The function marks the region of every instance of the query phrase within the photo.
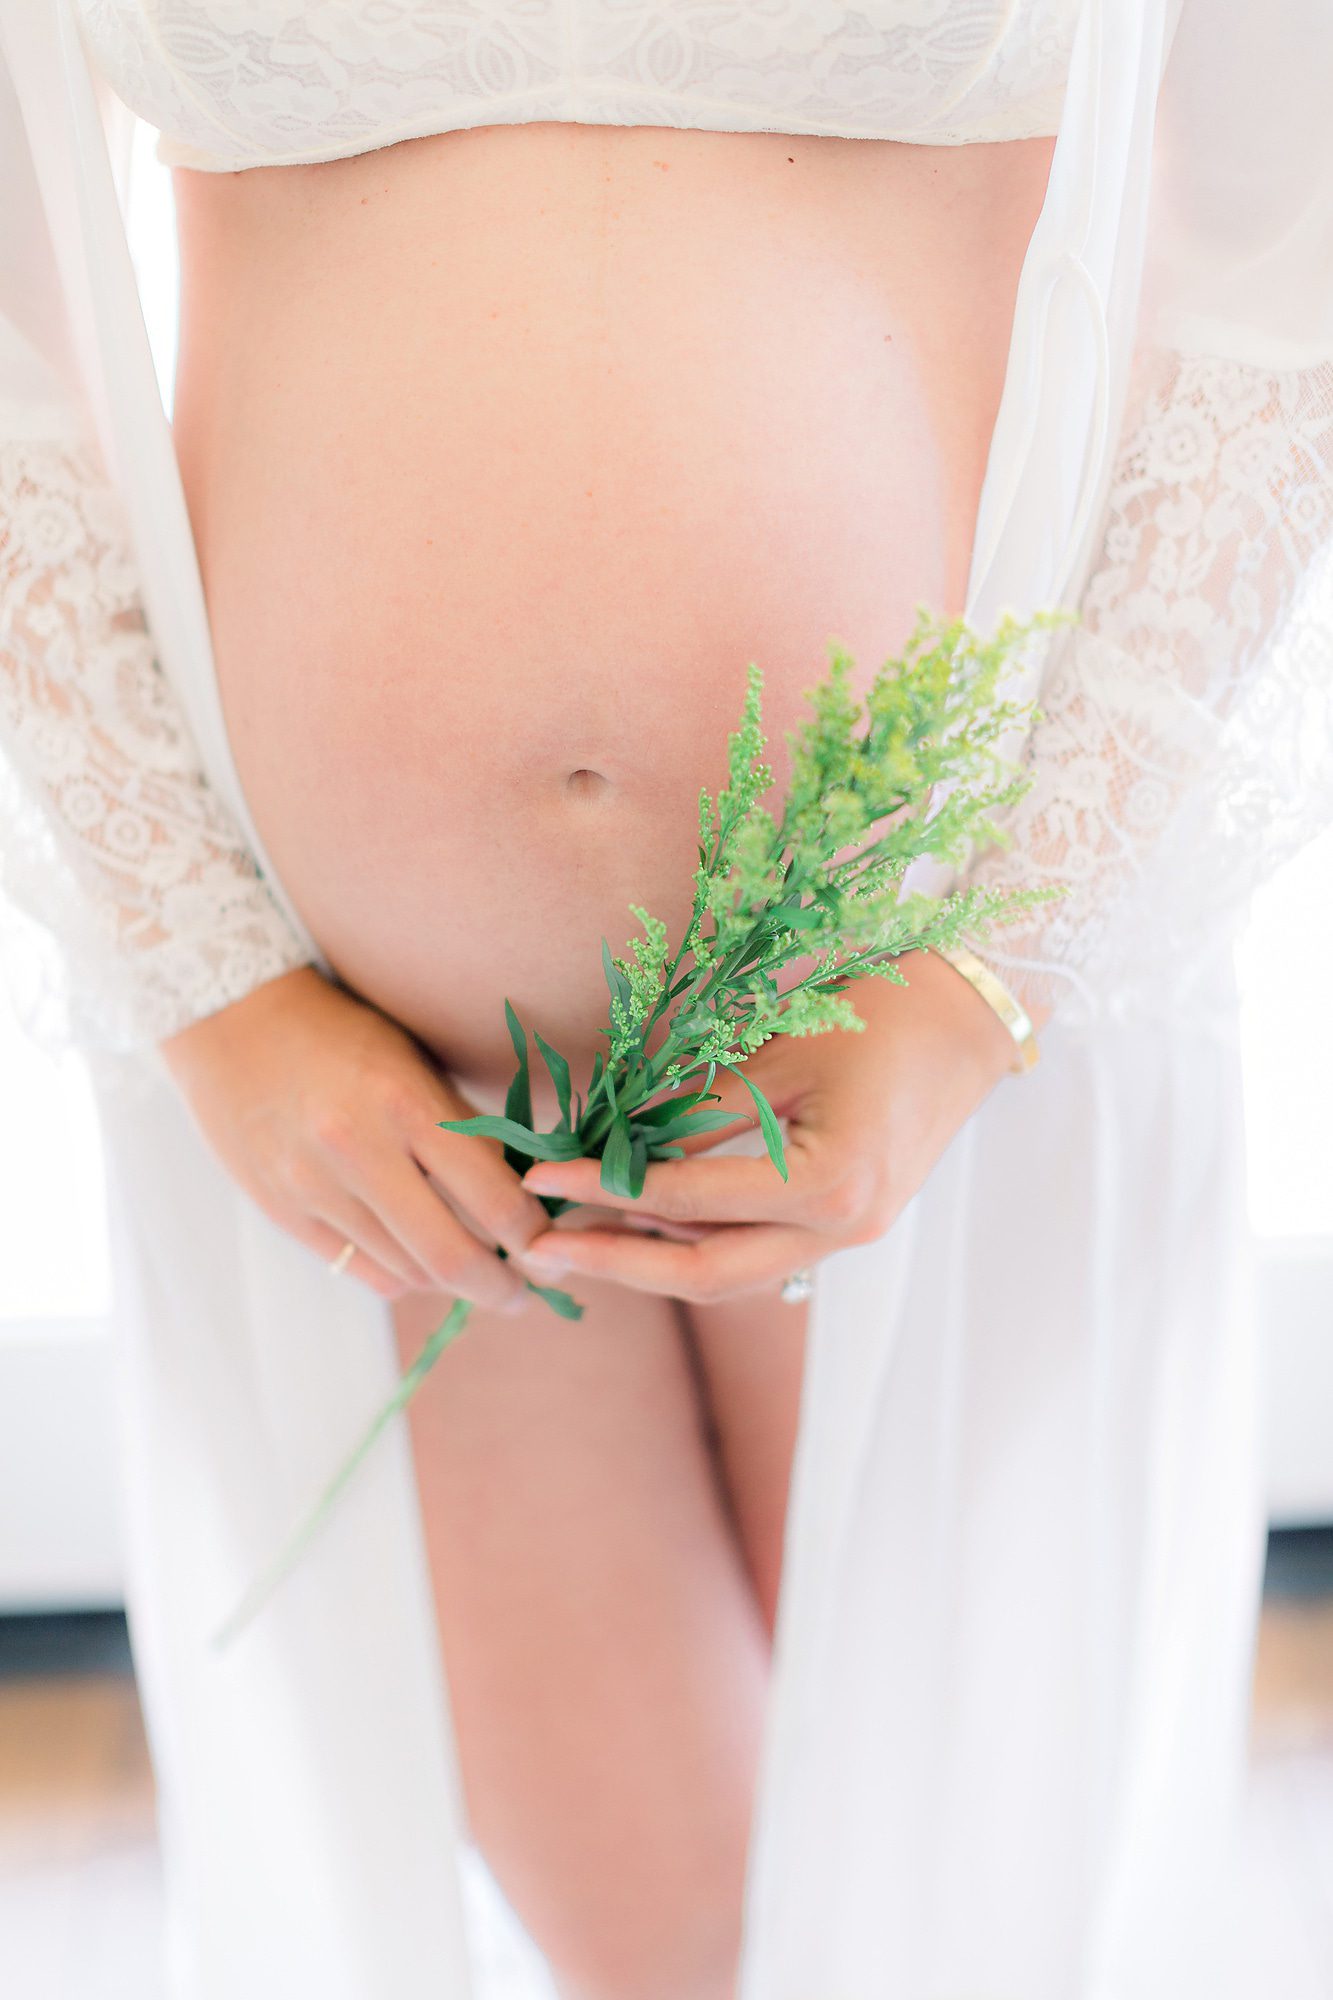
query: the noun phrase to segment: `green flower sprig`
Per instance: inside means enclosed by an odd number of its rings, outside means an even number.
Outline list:
[[[698,858],[690,918],[673,952],[665,924],[638,904],[630,908],[642,932],[620,957],[601,946],[610,1012],[585,1096],[574,1091],[570,1064],[534,1030],[535,1043],[555,1091],[559,1119],[545,1132],[534,1127],[528,1035],[509,1002],[504,1010],[517,1061],[502,1114],[439,1121],[444,1129],[501,1140],[506,1160],[521,1173],[529,1160],[600,1159],[603,1188],[631,1199],[641,1195],[648,1163],[682,1156],[686,1141],[736,1123],[743,1114],[720,1111],[712,1085],[720,1068],[737,1077],[750,1093],[769,1157],[785,1181],[788,1174],[779,1119],[743,1065],[772,1036],[863,1029],[845,989],[863,976],[907,983],[897,961],[912,950],[947,948],[1015,918],[1060,890],[1006,891],[967,886],[940,897],[903,890],[907,870],[926,857],[960,868],[977,848],[1004,842],[998,818],[1031,783],[1001,752],[1002,738],[1038,713],[999,692],[1013,655],[1035,632],[1076,619],[1074,612],[1040,612],[1025,623],[1006,613],[988,639],[959,619],[939,622],[922,606],[904,652],[881,666],[860,700],[852,689],[853,659],[833,641],[826,679],[807,694],[809,717],[788,736],[792,773],[779,817],[763,803],[773,784],[761,719],[762,672],[751,662],[741,724],[729,739],[728,782],[717,798],[700,794]],[[215,1636],[225,1646],[249,1621],[314,1536],[373,1445],[467,1322],[472,1303],[459,1299],[433,1334],[307,1518]],[[577,1319],[584,1310],[567,1292],[527,1281],[556,1314]],[[552,1218],[573,1204],[543,1197]]]
[[[569,1064],[538,1035],[534,1037],[555,1089],[560,1117],[548,1132],[532,1127],[525,1033],[511,1007],[505,1010],[519,1063],[504,1114],[443,1122],[447,1129],[500,1139],[513,1162],[600,1157],[603,1188],[637,1199],[650,1161],[680,1156],[683,1140],[718,1129],[741,1116],[704,1110],[718,1068],[736,1074],[750,1092],[773,1165],[787,1177],[779,1125],[765,1097],[740,1066],[772,1036],[864,1027],[843,989],[863,975],[907,983],[896,961],[909,951],[951,945],[1013,919],[1054,892],[961,888],[942,898],[902,892],[906,871],[924,856],[960,866],[975,847],[1003,841],[996,817],[1020,798],[1030,782],[999,753],[1000,740],[1036,712],[999,696],[1001,678],[1016,647],[1034,630],[1070,620],[1070,613],[1041,612],[1025,624],[1008,614],[988,640],[958,619],[941,625],[922,606],[904,653],[880,667],[861,702],[851,688],[854,660],[834,642],[826,679],[808,694],[809,719],[789,736],[791,776],[780,819],[762,803],[772,784],[761,721],[762,672],[751,663],[741,726],[729,739],[729,782],[716,800],[702,792],[693,906],[683,937],[671,954],[665,925],[640,906],[631,907],[643,933],[621,958],[602,948],[610,1001],[606,1055],[597,1054],[586,1100],[571,1097]],[[801,977],[782,988],[780,977],[797,960],[813,961]]]

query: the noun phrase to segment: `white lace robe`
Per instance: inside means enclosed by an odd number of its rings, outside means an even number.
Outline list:
[[[1227,353],[1219,328],[1167,345],[1158,337],[1139,346],[1097,556],[1079,602],[1079,623],[1053,638],[1041,685],[1042,716],[1023,750],[1031,789],[1008,823],[1011,844],[979,859],[970,876],[1001,887],[1055,885],[1063,895],[993,938],[988,955],[1015,988],[1072,1020],[1110,1009],[1161,1012],[1208,1004],[1206,981],[1251,889],[1333,816],[1333,358],[1263,362]]]
[[[1090,4],[1049,190],[1019,294],[1010,366],[981,507],[969,607],[978,618],[1065,598],[1082,616],[1043,659],[1042,719],[1024,747],[1036,779],[985,879],[1061,881],[1071,893],[989,951],[1015,983],[1057,1006],[1038,1071],[995,1094],[889,1238],[821,1266],[791,1505],[772,1709],[747,1912],[743,1999],[1159,2000],[1218,1989],[1201,1973],[1239,1769],[1261,1546],[1228,940],[1252,883],[1333,815],[1329,550],[1333,521],[1333,155],[1324,133],[1333,21],[1323,0],[1184,0]],[[15,998],[37,1034],[91,1050],[112,1168],[133,1628],[162,1801],[175,1996],[183,2000],[461,1996],[475,1949],[453,1871],[465,1838],[404,1441],[391,1439],[291,1590],[221,1669],[205,1636],[382,1397],[393,1371],[385,1313],[279,1234],[226,1180],[152,1063],[155,1040],[317,953],[264,858],[225,754],[189,534],[146,354],[93,96],[62,1],[0,0],[5,50],[29,117],[0,96],[6,206],[0,219],[0,815]],[[1175,36],[1159,96],[1160,36]]]
[[[31,1033],[57,1045],[67,1039],[130,1047],[156,1042],[310,957],[273,898],[240,829],[204,775],[188,722],[163,672],[145,621],[123,507],[91,438],[67,435],[64,410],[53,409],[49,426],[12,404],[0,415],[0,701],[4,717],[8,833],[0,878],[11,901],[41,928],[26,940],[37,959],[14,958],[27,983],[17,991]]]

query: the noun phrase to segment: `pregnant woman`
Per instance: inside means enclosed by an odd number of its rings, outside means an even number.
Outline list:
[[[1188,1990],[1238,1774],[1262,1523],[1252,1476],[1248,1325],[1238,1306],[1239,1125],[1226,948],[1250,881],[1327,812],[1306,673],[1333,510],[1333,198],[1309,76],[1332,31],[1300,0],[1265,13],[1273,102],[1256,102],[1253,31],[1212,4],[907,6],[291,5],[272,0],[4,0],[9,176],[1,698],[16,843],[8,885],[59,966],[69,1037],[89,1050],[103,1108],[122,1289],[131,1616],[159,1783],[179,1994],[461,1995],[477,1945],[455,1872],[462,1849],[484,1857],[565,2000],[789,2000],[817,1994],[1134,1996]],[[978,621],[1060,600],[1083,621],[1048,649],[1029,797],[974,878],[1068,889],[995,964],[1044,1038],[1041,1070],[997,1091],[1019,1053],[986,988],[932,955],[857,993],[866,1033],[772,1043],[754,1069],[790,1129],[791,1181],[733,1152],[654,1167],[637,1210],[604,1202],[586,1164],[514,1174],[494,1147],[438,1125],[499,1104],[512,1065],[504,998],[588,1075],[605,1011],[599,941],[620,949],[636,901],[680,927],[688,906],[699,786],[717,787],[749,660],[762,664],[774,747],[838,638],[866,675],[907,638],[917,604]],[[303,1568],[223,1660],[206,1638],[457,1295],[479,1308]],[[156,128],[173,176],[182,310],[170,437],[155,402],[111,172],[124,106]],[[1287,807],[1280,836],[1225,846],[1227,807],[1261,776]],[[524,1276],[575,1289],[583,1320],[555,1323]],[[1261,761],[1280,741],[1306,758],[1298,793]],[[576,1231],[548,1226],[545,1192],[587,1201]],[[1233,133],[1250,192],[1238,211],[1219,125]],[[1301,256],[1281,262],[1289,204],[1301,212]]]
[[[717,1303],[710,1282],[579,1279],[584,1319],[558,1332],[512,1272],[490,1247],[522,1253],[546,1215],[492,1146],[433,1130],[433,1120],[499,1107],[513,1062],[504,997],[588,1074],[606,1008],[599,940],[622,942],[639,899],[680,935],[690,906],[699,786],[719,789],[747,657],[763,662],[773,738],[795,722],[833,622],[865,669],[902,647],[917,599],[960,613],[1021,258],[1041,201],[1053,142],[1042,135],[979,148],[539,121],[434,135],[319,165],[176,171],[183,309],[174,427],[237,768],[269,856],[342,982],[425,1045],[441,1074],[399,1069],[397,1115],[374,1094],[318,1097],[348,1035],[382,1066],[364,1012],[300,970],[167,1041],[168,1062],[228,1158],[303,1241],[394,1294],[405,1361],[461,1292],[486,1308],[414,1413],[416,1469],[469,1815],[479,1843],[571,1995],[717,2000],[730,1991],[801,1375],[805,1311],[776,1297],[789,1272],[886,1224],[875,1167],[909,1108],[893,1076],[905,996],[862,993],[869,1033],[793,1043],[773,1069],[778,1112],[799,1118],[796,1190],[738,1250]],[[939,1058],[912,1080],[914,1110],[943,1141],[1010,1064],[1014,1045],[990,1007],[942,960],[912,971],[911,1010],[926,1009]]]

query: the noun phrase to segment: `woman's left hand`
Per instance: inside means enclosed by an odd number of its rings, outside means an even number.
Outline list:
[[[542,1282],[585,1274],[700,1304],[778,1287],[791,1275],[839,1249],[872,1241],[889,1228],[960,1128],[1014,1063],[1014,1043],[994,1012],[947,961],[920,951],[902,960],[908,986],[863,978],[849,992],[865,1031],[772,1039],[745,1068],[787,1124],[785,1184],[768,1157],[708,1156],[716,1140],[704,1142],[685,1159],[650,1164],[639,1200],[609,1195],[601,1186],[598,1160],[537,1164],[522,1177],[529,1192],[630,1211],[686,1227],[697,1240],[677,1241],[608,1228],[556,1227],[533,1239],[516,1263]],[[716,1087],[726,1109],[754,1113],[740,1081],[719,1071]]]

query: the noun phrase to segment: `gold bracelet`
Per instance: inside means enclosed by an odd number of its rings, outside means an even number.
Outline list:
[[[1017,1045],[1017,1053],[1012,1068],[1015,1073],[1025,1073],[1037,1063],[1039,1053],[1033,1022],[1017,998],[993,971],[974,952],[963,946],[944,948],[934,946],[936,953],[951,964],[974,988],[998,1016]]]

